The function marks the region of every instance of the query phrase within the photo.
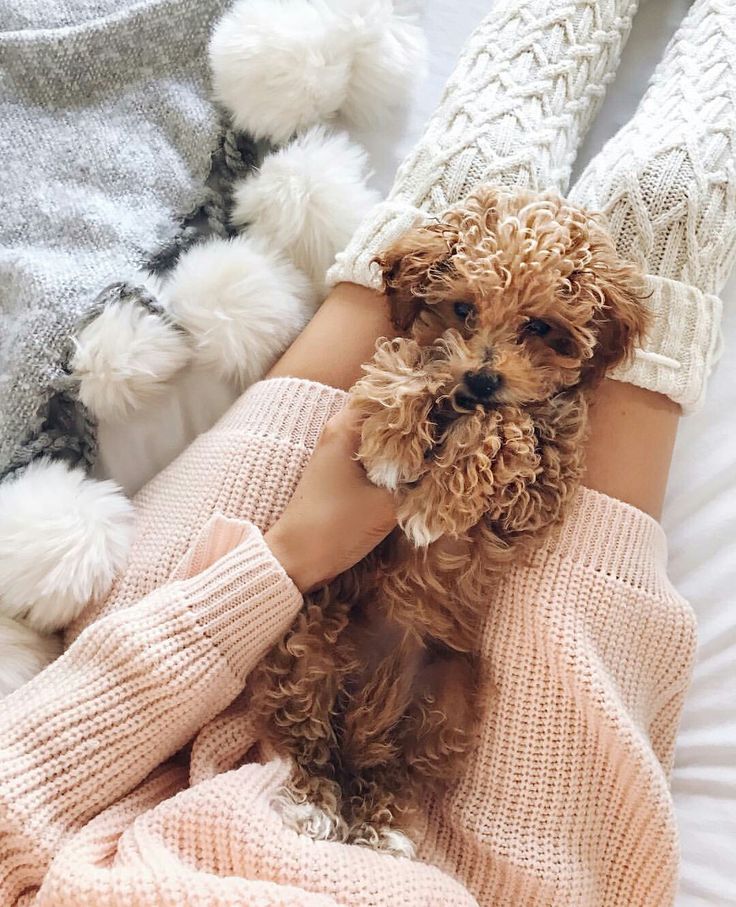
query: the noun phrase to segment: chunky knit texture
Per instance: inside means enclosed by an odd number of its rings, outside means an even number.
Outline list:
[[[655,318],[647,340],[632,366],[621,370],[613,376],[670,396],[688,410],[697,408],[703,400],[707,378],[718,353],[721,302],[718,297],[736,261],[736,5],[730,0],[696,0],[669,46],[635,115],[590,163],[571,192],[572,199],[593,210],[605,212],[621,255],[638,263],[649,276],[651,295],[648,304]]]
[[[0,197],[4,200],[0,233],[0,476],[43,454],[90,462],[95,456],[94,424],[75,425],[77,411],[83,419],[66,367],[75,324],[95,307],[97,294],[112,281],[134,279],[140,255],[175,235],[179,218],[211,198],[205,185],[213,152],[218,151],[218,115],[208,97],[205,49],[211,27],[228,0],[75,0],[0,0]]]
[[[693,615],[665,578],[665,539],[657,523],[632,507],[583,489],[566,523],[527,566],[512,569],[493,594],[481,640],[484,714],[479,739],[461,783],[445,800],[429,803],[415,835],[421,860],[409,861],[355,846],[312,841],[285,828],[269,802],[290,771],[286,763],[255,748],[242,683],[262,652],[287,628],[301,602],[298,592],[272,556],[261,535],[283,509],[326,421],[346,400],[342,392],[296,379],[275,379],[253,386],[215,426],[137,496],[138,534],[129,568],[105,601],[87,611],[72,630],[66,655],[0,706],[0,904],[57,907],[182,907],[186,905],[356,905],[426,907],[433,905],[573,905],[643,907],[671,904],[677,879],[676,824],[667,786],[676,726],[694,655]]]
[[[730,0],[697,0],[670,45],[635,116],[593,160],[569,196],[589,209],[607,214],[620,254],[642,265],[649,276],[653,329],[632,364],[612,376],[667,395],[689,412],[703,401],[707,378],[717,357],[721,306],[718,296],[736,258],[736,5]],[[330,282],[349,281],[380,288],[380,278],[371,258],[414,223],[441,214],[482,182],[566,191],[572,162],[608,81],[613,77],[637,4],[623,0],[556,2],[552,0],[506,0],[495,7],[471,38],[420,143],[401,166],[388,199],[371,212],[330,272]]]

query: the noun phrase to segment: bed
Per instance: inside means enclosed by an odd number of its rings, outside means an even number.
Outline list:
[[[695,609],[699,623],[699,653],[679,735],[672,784],[681,833],[682,865],[678,907],[736,904],[736,582],[736,277],[725,290],[724,336],[726,352],[712,380],[705,408],[681,423],[663,520],[669,540],[671,578]],[[208,428],[235,398],[235,390],[206,372],[190,369],[179,375],[169,395],[124,424],[100,426],[101,454],[97,473],[116,478],[131,495],[176,456],[198,434]],[[430,45],[430,67],[404,120],[389,131],[353,135],[367,147],[373,160],[375,185],[384,192],[390,185],[395,168],[418,134],[437,101],[463,40],[491,5],[488,0],[425,0],[423,18]],[[688,0],[643,0],[617,79],[579,156],[578,170],[629,117],[663,48],[689,5]]]

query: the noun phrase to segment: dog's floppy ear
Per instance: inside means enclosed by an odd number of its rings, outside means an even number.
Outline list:
[[[596,306],[591,325],[595,335],[595,345],[592,357],[584,363],[581,378],[585,384],[595,386],[603,379],[608,371],[631,358],[636,345],[642,341],[648,327],[649,319],[644,303],[647,294],[642,274],[634,265],[623,261],[617,254],[608,240],[603,249],[599,247],[594,254],[594,264],[588,272],[592,285],[589,289],[600,299],[600,304]]]
[[[391,319],[395,327],[402,332],[408,330],[424,306],[432,303],[431,285],[436,282],[449,267],[452,253],[452,241],[445,224],[432,224],[414,228],[395,241],[390,247],[378,255],[374,259],[381,269],[385,291],[389,302]]]

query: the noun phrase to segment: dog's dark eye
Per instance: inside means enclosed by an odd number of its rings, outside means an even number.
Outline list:
[[[458,302],[454,304],[454,311],[458,318],[465,320],[475,314],[475,307],[472,303],[462,302]]]
[[[551,330],[551,326],[546,322],[540,319],[531,319],[524,327],[524,332],[528,335],[543,337],[547,335]]]

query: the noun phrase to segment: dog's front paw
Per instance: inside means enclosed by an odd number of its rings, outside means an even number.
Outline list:
[[[391,491],[396,491],[403,486],[411,485],[419,481],[427,470],[426,452],[432,441],[419,419],[415,431],[406,429],[393,421],[389,412],[381,410],[366,416],[362,429],[362,440],[358,452],[358,459],[362,464],[370,481],[376,485]]]
[[[418,481],[419,475],[418,471],[411,462],[407,463],[394,459],[368,456],[361,458],[369,480],[376,486],[392,491],[397,491],[400,486]]]
[[[401,528],[408,539],[414,546],[419,548],[428,546],[439,539],[444,533],[444,527],[432,519],[430,514],[419,512],[399,519]]]
[[[393,491],[418,481],[426,470],[426,455],[433,445],[435,428],[430,416],[434,403],[435,388],[430,377],[422,367],[420,347],[414,342],[398,338],[379,345],[373,360],[364,367],[366,374],[352,389],[350,396],[362,415],[361,441],[357,456],[371,481],[378,486]]]
[[[459,421],[445,434],[443,442],[425,461],[425,469],[420,481],[411,486],[404,486],[397,511],[398,523],[408,539],[416,547],[426,547],[444,536],[459,538],[478,522],[489,507],[498,485],[506,485],[508,469],[496,461],[503,442],[498,431],[497,418],[479,412]]]
[[[435,464],[416,486],[403,489],[397,511],[398,524],[412,545],[419,548],[425,548],[444,536],[459,538],[480,520],[487,507],[489,488],[469,488],[460,464],[450,469],[442,469]]]

